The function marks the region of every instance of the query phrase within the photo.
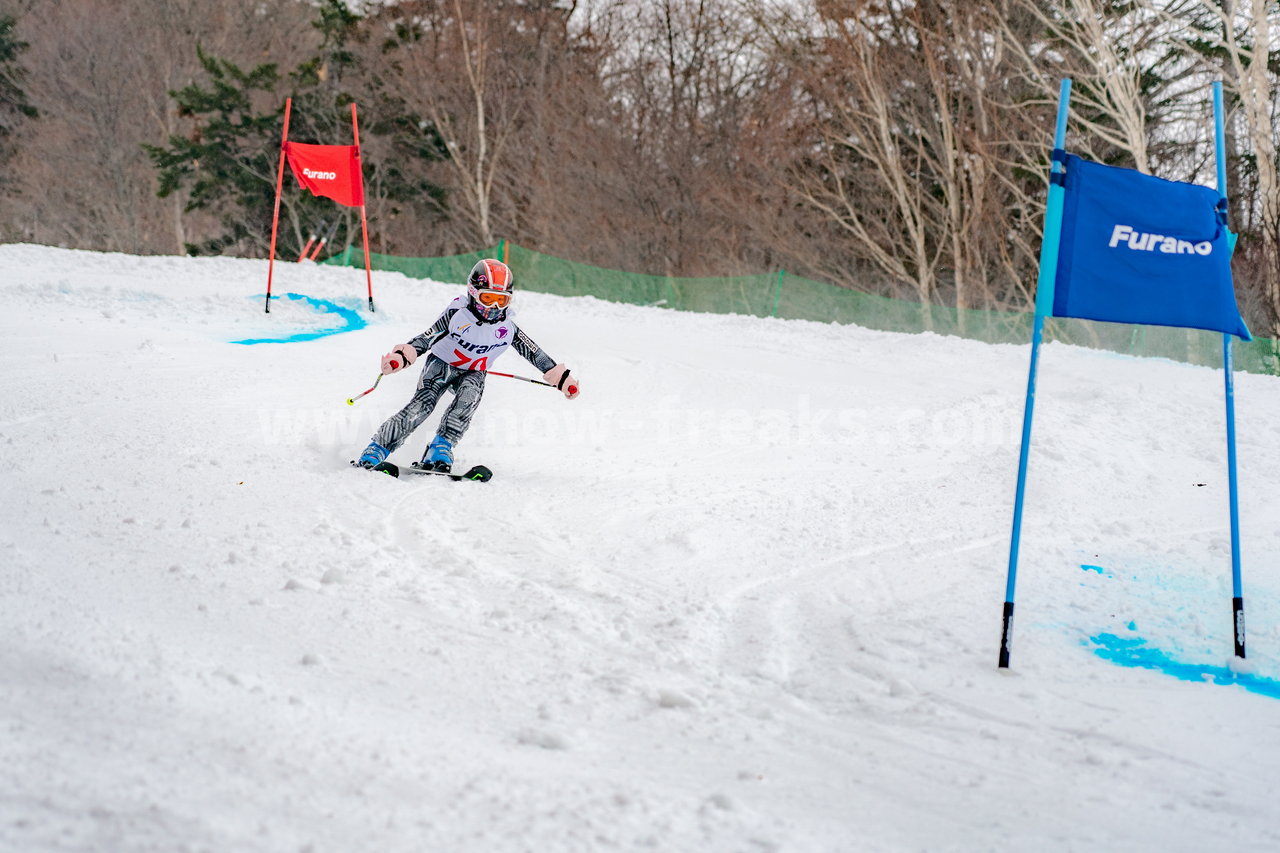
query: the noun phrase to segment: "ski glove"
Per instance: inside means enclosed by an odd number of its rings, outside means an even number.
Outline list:
[[[413,346],[407,343],[398,345],[382,357],[381,364],[381,374],[390,374],[398,371],[409,365],[413,364],[417,357],[417,352]]]
[[[570,374],[569,369],[561,363],[556,365],[550,370],[543,374],[544,381],[561,391],[567,399],[572,399],[579,395],[580,383],[578,379]]]

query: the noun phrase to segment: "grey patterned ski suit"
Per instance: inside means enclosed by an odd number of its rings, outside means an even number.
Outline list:
[[[460,296],[452,302],[429,329],[408,342],[420,356],[427,355],[414,395],[405,407],[382,424],[371,440],[394,453],[433,411],[446,390],[453,392],[454,397],[441,419],[438,434],[455,445],[467,430],[483,395],[487,366],[509,346],[544,374],[557,363],[509,319],[513,313],[509,308],[498,321],[484,322],[470,311],[468,297]]]

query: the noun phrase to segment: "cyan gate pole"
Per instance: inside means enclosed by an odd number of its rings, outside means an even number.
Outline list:
[[[1036,386],[1039,352],[1042,341],[1045,317],[1052,314],[1063,207],[1064,147],[1071,83],[1069,77],[1061,82],[1056,128],[1038,278],[1030,364],[1029,368],[1013,519],[998,666],[1007,669],[1010,659],[1017,569]]]
[[[1223,356],[1228,459],[1229,501],[1233,593],[1232,608],[1234,643],[1234,655],[1245,659],[1245,625],[1242,590],[1239,521],[1239,509],[1233,375],[1232,335],[1223,333]],[[1225,228],[1228,209],[1224,136],[1224,124],[1221,81],[1214,81],[1213,86],[1213,102],[1215,126],[1215,145],[1217,172],[1217,186],[1220,198],[1219,211]]]

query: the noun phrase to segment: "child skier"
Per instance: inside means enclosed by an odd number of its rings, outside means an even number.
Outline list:
[[[419,466],[447,472],[452,469],[454,448],[468,428],[483,394],[488,366],[511,347],[543,373],[543,379],[571,399],[578,396],[580,384],[564,364],[556,362],[512,321],[513,276],[507,265],[491,258],[477,262],[469,274],[467,294],[453,299],[430,329],[382,356],[381,373],[392,374],[415,362],[420,356],[430,353],[410,402],[381,426],[355,464],[369,469],[383,462],[430,415],[446,389],[455,394]]]

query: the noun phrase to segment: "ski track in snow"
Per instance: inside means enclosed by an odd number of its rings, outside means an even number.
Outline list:
[[[143,257],[0,245],[0,326],[4,333],[0,442],[6,484],[0,524],[0,692],[0,850],[475,851],[695,850],[721,851],[1280,850],[1271,799],[1280,755],[1280,703],[1235,684],[1200,683],[1100,657],[1098,640],[1211,671],[1230,657],[1230,565],[1220,371],[1049,344],[1043,353],[1010,672],[995,667],[1028,348],[805,322],[689,314],[521,292],[518,320],[584,381],[580,400],[494,378],[458,461],[495,469],[488,485],[377,478],[346,466],[378,424],[407,401],[414,378],[395,374],[351,408],[343,401],[372,381],[381,352],[426,328],[460,287],[377,273],[367,328],[295,343],[234,346],[231,341],[323,333],[336,327],[312,299],[358,308],[363,276],[308,264],[277,266],[277,290],[308,295],[260,312],[266,265],[255,260]],[[1236,375],[1249,670],[1260,680],[1280,678],[1280,495],[1280,379]],[[392,459],[408,464],[427,443],[434,418]],[[533,369],[509,354],[498,369],[532,376]]]

